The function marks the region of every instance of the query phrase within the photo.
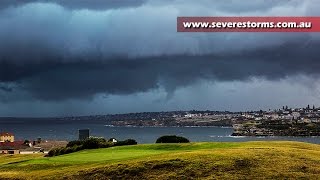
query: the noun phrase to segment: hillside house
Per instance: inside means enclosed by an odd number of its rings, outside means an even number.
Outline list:
[[[13,133],[5,132],[1,132],[0,135],[0,142],[14,142],[14,134]]]

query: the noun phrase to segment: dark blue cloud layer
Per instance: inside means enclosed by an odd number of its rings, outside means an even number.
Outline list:
[[[298,74],[312,75],[318,76],[320,65],[319,36],[312,34],[238,34],[234,33],[226,34],[189,34],[176,32],[176,16],[182,15],[192,8],[192,1],[187,1],[184,5],[180,0],[163,2],[157,1],[89,1],[76,0],[60,1],[40,1],[49,3],[29,3],[32,1],[9,1],[3,0],[0,5],[3,9],[0,14],[0,91],[11,93],[28,92],[34,98],[44,100],[57,100],[87,98],[99,93],[114,94],[131,94],[163,87],[169,92],[181,87],[203,80],[218,81],[243,81],[255,76],[275,80]],[[296,5],[297,1],[285,3],[278,3],[270,2],[268,7],[260,12],[271,14],[278,12],[296,12],[302,15],[311,12],[316,5],[310,6],[311,0]],[[195,9],[194,14],[205,13],[216,13],[206,6],[216,4],[205,0],[201,3],[193,3],[199,10]],[[230,6],[220,0],[216,7],[218,12],[230,11]],[[237,1],[243,9],[235,12],[258,13],[250,8],[246,8],[244,1]],[[84,11],[78,9],[98,9],[104,11]],[[255,7],[263,7],[264,3],[255,3]],[[137,9],[127,9],[123,7],[134,7]]]

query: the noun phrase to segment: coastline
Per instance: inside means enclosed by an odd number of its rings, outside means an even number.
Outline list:
[[[129,127],[140,128],[138,127],[145,128],[171,128],[169,127],[176,128],[209,128],[216,127],[230,129],[234,128],[231,126],[143,126],[127,125],[123,126],[107,125],[103,125],[106,127],[118,127],[116,128],[123,127]]]

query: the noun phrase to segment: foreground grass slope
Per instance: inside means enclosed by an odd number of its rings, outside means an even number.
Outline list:
[[[178,179],[198,179],[196,178],[210,179],[214,178],[229,179],[259,178],[263,177],[271,179],[284,178],[288,179],[293,178],[319,179],[320,175],[320,145],[297,142],[275,142],[215,143],[162,144],[152,144],[116,147],[104,149],[86,150],[61,156],[46,158],[39,155],[0,155],[0,179]]]

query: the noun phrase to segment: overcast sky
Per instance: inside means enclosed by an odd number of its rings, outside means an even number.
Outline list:
[[[284,104],[295,108],[309,104],[320,106],[320,87],[319,83],[320,65],[320,34],[312,33],[176,33],[176,16],[320,16],[320,2],[315,0],[199,0],[58,0],[0,0],[0,116],[61,116],[135,112],[148,111],[187,110],[195,109],[204,110],[226,110],[237,111],[281,108]]]

